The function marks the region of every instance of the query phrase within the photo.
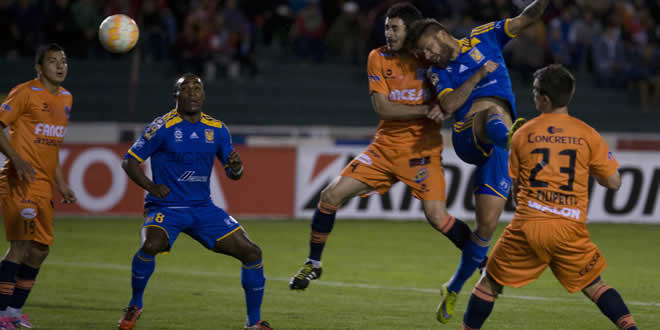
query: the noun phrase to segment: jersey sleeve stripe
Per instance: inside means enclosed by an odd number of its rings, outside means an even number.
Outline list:
[[[128,155],[129,154],[134,157],[134,158],[140,162],[144,162],[144,160],[133,152],[133,151],[129,149],[128,151]]]
[[[443,90],[438,94],[437,99],[439,99],[445,95],[446,94],[455,90],[451,88],[447,88]]]
[[[473,31],[471,35],[471,37],[479,35],[484,34],[494,29],[494,27],[490,27],[490,28],[480,31]]]
[[[477,27],[472,30],[472,33],[476,33],[481,31],[484,30],[494,27],[494,22],[490,22],[490,23],[485,24]]]
[[[510,32],[509,29],[509,23],[511,19],[506,19],[505,22],[504,26],[504,30],[507,35],[512,38],[516,38],[517,36]]]

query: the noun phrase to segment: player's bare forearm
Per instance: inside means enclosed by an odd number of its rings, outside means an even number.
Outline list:
[[[5,124],[0,123],[0,131],[2,131],[0,135],[0,152],[2,152],[7,158],[11,160],[15,159],[18,155],[11,145],[9,140],[5,134],[4,133],[4,129],[7,128],[3,125]]]
[[[63,172],[60,164],[58,159],[58,162],[56,166],[55,177],[55,184],[59,191],[62,191],[62,187],[67,186],[68,186],[64,178]]]
[[[599,184],[604,187],[608,189],[618,190],[620,188],[621,184],[621,178],[618,169],[615,173],[608,177],[607,178],[596,175],[592,175]]]
[[[236,150],[232,150],[228,156],[227,160],[227,164],[229,168],[226,173],[228,178],[234,180],[238,180],[242,177],[244,168],[240,155]]]
[[[381,120],[407,120],[412,119],[425,118],[429,108],[427,105],[408,105],[389,101],[385,95],[378,93],[372,93],[371,98],[374,109]]]
[[[514,18],[509,21],[508,29],[510,33],[514,35],[518,35],[520,31],[531,25],[535,23],[540,19],[548,5],[551,0],[535,0],[526,7],[520,15]]]
[[[128,157],[122,160],[122,167],[129,178],[145,190],[149,191],[154,184],[144,173],[137,160],[131,157]]]

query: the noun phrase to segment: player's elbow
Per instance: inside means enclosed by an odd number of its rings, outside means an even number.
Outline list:
[[[618,190],[621,186],[621,177],[619,172],[617,171],[616,173],[610,176],[606,179],[606,187],[613,190]]]
[[[127,158],[122,159],[122,168],[127,174],[130,173],[131,168],[135,167],[139,167],[136,160],[130,157],[125,157]]]

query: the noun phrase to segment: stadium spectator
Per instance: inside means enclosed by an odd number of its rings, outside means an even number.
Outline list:
[[[599,37],[594,46],[594,51],[593,56],[595,67],[596,81],[599,86],[604,87],[623,87],[625,80],[623,76],[624,70],[623,63],[627,62],[625,59],[623,43],[621,39],[621,32],[618,25],[610,24],[605,30],[603,35]]]
[[[189,21],[184,23],[183,31],[179,35],[173,49],[175,68],[177,72],[192,72],[198,75],[202,74],[207,52],[206,44],[202,38],[202,34],[201,27],[196,23]]]
[[[100,23],[100,18],[99,11],[95,4],[92,0],[78,0],[72,4],[72,10],[74,19],[78,29],[82,31],[84,37],[81,43],[85,53],[81,54],[85,57],[94,57],[97,38],[97,30]]]
[[[18,42],[20,35],[18,26],[16,23],[16,19],[12,11],[12,0],[0,0],[0,55],[9,57],[10,58],[14,58],[19,55],[18,48]]]
[[[17,42],[17,48],[21,56],[29,56],[34,53],[38,41],[39,25],[39,14],[37,4],[31,0],[18,0],[12,5],[11,14],[13,17],[15,31],[11,31],[15,34]]]
[[[164,25],[164,19],[160,12],[163,10],[163,4],[159,4],[160,1],[156,0],[143,0],[140,13],[141,15],[141,36],[142,40],[141,43],[144,54],[147,61],[156,60],[161,60],[167,56],[168,50],[168,37]]]
[[[599,22],[595,18],[592,11],[588,9],[583,11],[581,16],[577,18],[575,22],[571,27],[569,33],[568,40],[573,50],[573,60],[574,66],[578,69],[588,69],[590,72],[593,67],[591,57],[594,41],[601,32],[602,28]]]
[[[543,29],[543,23],[539,22],[536,27],[526,29],[516,38],[511,43],[511,67],[520,72],[523,79],[527,81],[531,81],[533,72],[542,67],[546,61],[545,60],[545,51],[543,41],[539,39],[538,33],[538,29]]]
[[[295,21],[295,25],[292,31],[292,37],[294,41],[294,50],[297,57],[304,60],[312,60],[316,62],[322,61],[325,55],[325,47],[324,40],[326,27],[317,4],[313,2],[309,2],[298,14]]]
[[[361,60],[365,58],[365,54],[364,41],[361,37],[361,33],[362,29],[360,21],[359,11],[359,7],[357,3],[353,1],[349,1],[344,4],[342,14],[338,17],[330,28],[327,37],[328,48],[331,54],[340,56],[345,64],[356,64],[361,63]]]
[[[78,57],[81,55],[81,49],[78,42],[82,36],[80,31],[76,25],[71,7],[71,0],[56,0],[54,5],[45,18],[42,27],[42,38],[49,42],[56,42],[66,49],[69,54]]]
[[[552,58],[553,63],[563,64],[565,66],[570,66],[571,59],[570,46],[568,40],[564,39],[562,25],[561,21],[555,18],[549,26],[548,37],[548,43]]]
[[[238,0],[227,0],[225,4],[224,13],[225,24],[228,29],[235,44],[233,57],[228,70],[228,76],[232,79],[237,79],[241,77],[242,72],[247,72],[252,75],[256,75],[257,69],[255,54],[255,41],[253,29],[253,25],[244,14],[239,6]]]

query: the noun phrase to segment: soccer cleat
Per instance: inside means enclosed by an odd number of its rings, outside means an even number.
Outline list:
[[[25,314],[24,314],[19,317],[9,317],[10,322],[14,325],[15,328],[33,328],[32,324],[30,323],[28,319],[29,315]]]
[[[457,298],[457,293],[452,291],[448,291],[448,283],[445,283],[442,287],[442,294],[443,298],[442,302],[438,306],[436,312],[436,316],[438,321],[444,324],[448,323],[449,319],[454,315],[455,311],[455,306]]]
[[[138,306],[133,305],[126,308],[123,315],[119,321],[118,325],[120,330],[130,330],[134,328],[137,320],[141,316],[142,310],[137,307]]]
[[[510,148],[512,138],[515,132],[516,131],[526,123],[526,119],[521,117],[522,118],[517,118],[509,129],[507,147]]]
[[[265,321],[260,321],[255,324],[256,325],[250,326],[246,326],[245,329],[248,330],[271,330],[275,329],[273,328]]]
[[[311,280],[319,279],[321,277],[322,269],[321,267],[315,268],[311,262],[306,262],[303,266],[291,279],[289,285],[290,289],[295,290],[303,290],[307,288]]]
[[[13,330],[17,329],[15,327],[8,317],[0,317],[0,330]]]

